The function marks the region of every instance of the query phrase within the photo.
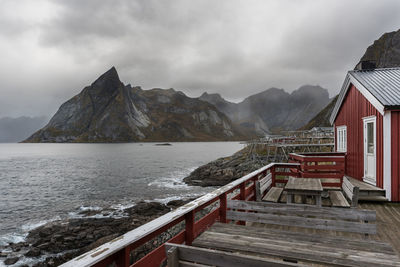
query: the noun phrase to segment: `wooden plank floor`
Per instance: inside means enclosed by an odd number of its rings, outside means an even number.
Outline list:
[[[377,214],[377,228],[378,232],[376,239],[390,243],[396,252],[400,255],[400,203],[392,203],[389,202],[385,203],[362,203],[358,206],[363,209],[368,209],[375,210]]]
[[[390,243],[395,251],[396,251],[400,257],[400,203],[360,203],[358,208],[365,209],[375,210],[377,214],[377,227],[378,233],[375,235],[370,235],[367,239],[377,240]],[[246,225],[273,229],[291,231],[307,233],[314,234],[325,234],[335,236],[350,237],[359,238],[364,236],[356,233],[349,233],[330,231],[325,231],[310,229],[306,229],[298,227],[294,227],[271,225],[267,225],[256,223],[249,223]]]
[[[296,233],[292,231],[279,231],[256,227],[216,223],[193,242],[194,246],[257,256],[262,257],[282,258],[291,261],[296,260],[300,263],[308,265],[316,261],[321,262],[316,266],[330,266],[333,262],[347,266],[370,267],[381,266],[399,266],[400,262],[396,254],[388,243],[383,243],[379,241],[360,239],[353,239],[342,237],[331,237],[324,235],[313,235],[302,233]]]

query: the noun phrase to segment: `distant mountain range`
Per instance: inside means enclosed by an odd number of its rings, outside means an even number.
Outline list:
[[[45,125],[48,119],[44,116],[40,117],[27,117],[24,116],[15,118],[8,117],[4,117],[0,118],[0,143],[7,142],[18,142],[28,137],[35,131],[39,129]]]
[[[284,89],[271,88],[262,92],[250,96],[239,103],[232,103],[225,100],[218,94],[212,94],[204,93],[199,99],[206,101],[216,106],[220,111],[224,113],[233,121],[249,131],[255,131],[258,135],[263,135],[270,133],[278,132],[282,130],[294,130],[304,125],[323,108],[330,102],[328,91],[320,86],[305,85],[289,94]]]
[[[83,89],[80,93],[64,103],[46,126],[33,134],[24,142],[120,142],[143,141],[207,141],[230,140],[242,140],[249,137],[232,123],[230,119],[214,106],[198,99],[188,97],[183,93],[170,89],[166,90],[162,89],[143,90],[139,87],[133,87],[129,85],[124,85],[120,80],[116,70],[113,66],[109,71],[100,76],[95,82]]]
[[[277,132],[282,130],[307,129],[317,126],[325,126],[329,125],[328,119],[337,98],[330,99],[327,90],[319,86],[305,85],[289,94],[284,89],[272,88],[250,96],[239,103],[233,103],[226,100],[219,94],[211,94],[205,93],[198,98],[190,98],[182,92],[171,89],[158,89],[144,90],[138,87],[123,84],[119,79],[117,70],[113,67],[80,93],[63,104],[47,125],[30,136],[24,142],[120,142],[143,141],[197,141],[242,140]],[[361,58],[357,68],[385,67],[393,67],[400,66],[400,30],[396,32],[386,33],[369,47]],[[11,136],[4,132],[5,127],[0,124],[0,136]],[[38,126],[40,122],[33,122],[33,125]],[[14,140],[19,138],[16,134]]]
[[[228,102],[217,94],[210,94],[204,93],[200,98],[190,98],[183,93],[172,89],[158,89],[144,90],[139,87],[134,87],[122,83],[115,68],[113,67],[80,93],[64,103],[46,126],[36,132],[23,142],[120,142],[143,141],[207,141],[230,140],[245,140],[283,129],[294,129],[303,125],[329,102],[329,96],[327,90],[317,86],[303,86],[290,94],[281,89],[272,88],[247,98],[239,104]]]

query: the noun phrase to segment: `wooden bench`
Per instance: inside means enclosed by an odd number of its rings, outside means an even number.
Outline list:
[[[359,189],[359,187],[353,185],[345,175],[343,178],[342,189],[343,193],[340,191],[330,191],[329,194],[330,199],[333,207],[357,207],[358,203]],[[347,198],[350,202],[351,204],[345,199]]]
[[[283,188],[273,187],[272,186],[272,174],[270,173],[263,178],[257,181],[255,185],[256,189],[256,201],[262,201],[273,202],[277,203],[283,191]],[[268,191],[266,194],[264,192]]]
[[[227,211],[227,220],[254,222],[267,224],[291,226],[323,230],[329,230],[345,232],[350,232],[362,234],[376,234],[376,212],[372,210],[349,209],[329,207],[317,207],[310,205],[286,204],[277,203],[257,202],[231,200],[227,202],[227,206],[230,210]]]
[[[299,266],[305,266],[294,263],[285,262],[269,259],[248,255],[244,255],[216,250],[209,249],[190,246],[170,243],[166,243],[165,246],[167,257],[167,263],[168,267],[204,267],[208,266],[229,267],[247,267],[251,266],[258,267],[263,267],[267,266],[276,267]]]

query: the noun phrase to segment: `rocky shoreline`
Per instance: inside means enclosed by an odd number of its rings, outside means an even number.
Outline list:
[[[192,200],[174,200],[164,204],[156,202],[140,202],[134,206],[123,210],[122,216],[112,217],[107,217],[108,213],[100,210],[82,210],[77,214],[78,218],[54,221],[29,231],[25,241],[17,243],[11,243],[5,246],[0,246],[0,260],[7,266],[16,266],[51,267],[59,265],[118,237]],[[222,186],[255,170],[260,168],[268,163],[267,157],[259,153],[249,153],[248,149],[244,148],[231,156],[218,159],[199,167],[183,180],[186,184],[200,186]],[[174,227],[136,249],[131,255],[131,262],[138,260],[152,250],[168,240],[183,229],[183,224]],[[200,214],[196,216],[201,216],[210,210],[206,210]],[[96,215],[106,215],[105,217]]]
[[[201,166],[193,171],[188,177],[184,178],[184,182],[190,185],[206,187],[207,186],[223,186],[243,176],[268,164],[268,160],[267,156],[260,153],[249,153],[248,148],[244,148],[231,156],[221,158]]]
[[[6,265],[44,267],[57,266],[69,260],[101,245],[162,215],[192,200],[175,200],[164,204],[156,202],[140,202],[136,205],[130,208],[124,209],[124,215],[119,218],[92,218],[100,211],[82,211],[81,215],[87,217],[56,221],[44,225],[30,231],[27,236],[25,242],[11,243],[6,246],[0,246],[0,259]],[[159,236],[157,239],[147,243],[138,249],[131,255],[131,260],[136,260],[142,257],[147,253],[167,240],[179,231],[179,226]]]

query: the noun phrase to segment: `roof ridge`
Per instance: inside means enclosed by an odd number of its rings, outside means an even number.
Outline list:
[[[348,71],[351,73],[356,72],[366,72],[379,71],[394,70],[400,70],[400,67],[390,67],[388,68],[378,68],[372,69],[356,70],[352,70]]]

